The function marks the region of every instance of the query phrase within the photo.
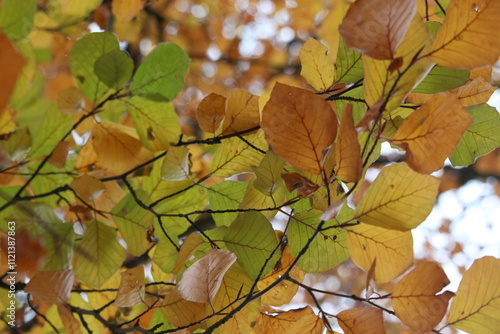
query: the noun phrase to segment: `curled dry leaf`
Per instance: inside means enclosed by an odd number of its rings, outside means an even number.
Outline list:
[[[298,191],[299,197],[304,198],[308,197],[318,190],[319,186],[314,183],[307,178],[297,173],[283,173],[281,175],[289,192]]]
[[[52,304],[61,304],[67,302],[69,299],[74,280],[74,272],[70,268],[65,270],[51,271],[39,271],[33,276],[24,289],[25,292],[31,294],[36,299]]]

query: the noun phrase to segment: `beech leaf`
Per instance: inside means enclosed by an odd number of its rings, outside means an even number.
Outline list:
[[[120,50],[113,50],[100,56],[94,63],[94,71],[99,80],[105,84],[110,88],[115,89],[120,89],[131,79],[134,66],[133,61],[128,54]]]
[[[488,101],[497,88],[491,84],[483,78],[478,76],[466,84],[450,92],[453,94],[459,99],[461,104],[465,107],[472,106],[488,102]]]
[[[294,309],[284,312],[280,312],[275,316],[271,315],[271,313],[277,313],[271,309],[267,312],[261,314],[255,327],[255,334],[266,334],[270,333],[277,334],[302,334],[306,333],[311,334],[320,334],[324,333],[324,327],[322,319],[315,314],[311,307],[307,306],[299,309]]]
[[[322,169],[321,163],[323,150],[333,143],[337,130],[337,118],[329,103],[322,98],[309,91],[279,83],[275,84],[270,99],[263,109],[262,126],[268,142],[276,154],[296,168],[303,171],[319,174]]]
[[[186,147],[180,146],[178,147],[170,147],[163,161],[161,169],[162,173],[162,179],[168,181],[180,181],[184,180],[188,178],[190,173],[188,161],[189,157],[189,149]]]
[[[500,54],[500,35],[498,32],[497,19],[500,15],[500,3],[496,0],[463,0],[459,1],[451,1],[446,11],[446,17],[442,26],[437,33],[429,59],[443,66],[457,68],[472,69],[489,65],[493,65],[498,61]]]
[[[26,61],[16,50],[14,46],[7,36],[2,32],[0,30],[0,82],[2,82],[2,89],[0,89],[0,114],[2,113],[5,107],[6,107],[13,92],[18,78],[21,73]],[[8,1],[11,3],[20,3],[16,1]]]
[[[437,295],[445,286],[449,284],[449,280],[441,267],[436,262],[421,262],[420,264],[397,283],[392,294],[392,304],[398,318],[406,325],[415,331],[420,332],[426,332],[431,330],[441,321],[447,310],[449,301],[454,295],[452,292],[446,291],[441,294]]]
[[[414,228],[424,221],[431,211],[437,195],[439,180],[431,176],[417,173],[410,169],[406,163],[398,163],[383,168],[378,176],[368,189],[366,193],[357,207],[355,213],[359,220],[365,223],[389,229],[393,229],[403,231],[409,230]]]
[[[204,98],[200,103],[197,109],[196,116],[200,128],[207,132],[215,133],[223,119],[225,114],[226,97],[213,93],[211,93]]]
[[[416,110],[407,118],[403,122],[391,142],[406,149],[406,158],[409,166],[418,172],[429,174],[439,169],[443,166],[445,159],[449,157],[453,152],[467,128],[473,123],[467,111],[463,108],[458,99],[449,93],[437,94],[432,97],[420,108]]]
[[[226,111],[222,127],[222,135],[227,135],[258,127],[260,123],[259,102],[259,97],[240,89],[231,90],[227,99],[227,104]]]
[[[297,190],[299,197],[304,198],[309,197],[319,189],[319,186],[314,183],[310,180],[303,176],[297,173],[283,173],[281,176],[284,181],[288,191],[291,193]]]
[[[318,91],[324,91],[331,86],[335,78],[335,73],[333,59],[328,54],[328,48],[320,42],[312,38],[308,38],[305,44],[301,48],[299,52],[299,56],[301,64],[301,75],[306,79],[308,83]]]
[[[359,0],[351,5],[342,23],[339,27],[339,31],[346,42],[347,46],[375,59],[392,59],[405,34],[416,11],[416,0],[385,1],[387,0]]]
[[[336,170],[336,177],[345,182],[355,182],[359,181],[362,175],[362,171],[361,148],[358,139],[357,131],[354,126],[354,122],[352,112],[352,104],[345,104],[342,113],[341,121],[339,130],[339,134],[337,139],[335,152]]]
[[[144,301],[145,291],[145,279],[144,268],[142,265],[137,267],[127,270],[121,273],[121,278],[120,285],[117,292],[117,297],[113,304],[114,306],[123,307],[131,307],[136,305]]]
[[[452,302],[448,322],[455,328],[471,333],[492,334],[497,333],[500,326],[500,319],[498,315],[500,311],[500,260],[491,256],[488,256],[475,260],[472,265],[464,274],[455,297]]]
[[[86,201],[94,201],[98,199],[104,192],[106,188],[103,182],[93,177],[88,174],[84,174],[74,179],[71,183],[70,186],[80,197]]]
[[[129,22],[138,15],[141,10],[143,9],[145,1],[143,0],[112,0],[112,12],[115,16],[118,21],[125,22]]]
[[[205,304],[188,301],[182,298],[176,288],[169,291],[166,295],[163,303],[161,309],[170,324],[177,327],[185,326],[189,326],[188,329],[192,334],[201,324],[194,324],[204,318]]]
[[[69,299],[74,280],[74,272],[70,268],[65,270],[51,271],[39,271],[33,276],[24,289],[25,292],[33,295],[35,299],[52,304],[61,304],[67,302]]]
[[[222,283],[222,279],[226,272],[237,259],[236,255],[226,250],[216,249],[212,249],[201,258],[184,271],[177,287],[180,295],[183,299],[194,302],[207,303],[213,300]]]
[[[344,331],[345,334],[355,334],[359,333],[370,334],[385,334],[386,332],[384,326],[382,311],[378,309],[366,307],[364,308],[358,308],[348,309],[338,313],[336,317],[339,325]]]
[[[268,151],[258,167],[252,167],[252,168],[256,175],[256,179],[254,182],[254,187],[265,195],[269,196],[276,192],[276,190],[283,184],[280,180],[281,172],[286,162],[281,159],[272,151]]]

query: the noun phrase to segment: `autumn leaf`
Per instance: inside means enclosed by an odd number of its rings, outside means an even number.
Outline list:
[[[189,149],[181,146],[182,147],[171,147],[168,151],[163,160],[162,167],[162,179],[169,181],[180,181],[184,180],[188,178],[190,173],[188,159],[189,161]]]
[[[260,123],[259,102],[259,97],[240,89],[231,90],[227,99],[227,104],[226,111],[222,127],[222,135],[227,135],[258,127]]]
[[[461,104],[465,107],[472,106],[488,102],[488,101],[494,92],[497,88],[491,84],[483,78],[478,76],[473,79],[469,82],[461,87],[460,87],[450,92],[455,95],[459,99]]]
[[[409,166],[418,172],[427,174],[436,171],[442,167],[445,159],[451,155],[468,126],[472,124],[472,120],[467,112],[453,95],[448,93],[435,95],[430,99],[420,108],[415,111],[407,118],[404,121],[394,136],[391,142],[406,149],[406,158]]]
[[[351,5],[339,28],[340,33],[345,40],[348,47],[356,50],[374,59],[392,59],[405,34],[416,11],[415,0],[394,1],[376,0],[359,0]]]
[[[390,281],[397,277],[407,270],[413,263],[413,239],[410,231],[401,231],[393,230],[361,223],[361,224],[350,227],[347,234],[347,243],[350,255],[355,264],[356,264],[368,272],[375,261],[374,276],[375,282],[382,283]]]
[[[357,132],[354,126],[352,111],[352,104],[345,104],[342,114],[338,137],[336,144],[335,156],[336,166],[336,177],[345,182],[356,182],[360,180],[362,172],[361,149],[358,140]]]
[[[161,307],[162,312],[168,320],[173,326],[180,327],[186,326],[191,333],[201,325],[198,323],[204,316],[205,304],[188,301],[182,298],[176,288],[174,288],[167,292]]]
[[[411,93],[432,94],[448,91],[459,87],[467,83],[470,74],[469,71],[449,68],[437,65],[436,65],[418,85]]]
[[[318,91],[324,91],[331,86],[335,79],[335,74],[333,60],[328,54],[328,48],[318,41],[312,38],[309,38],[299,51],[299,56],[301,64],[301,74],[307,81],[311,85]]]
[[[88,174],[84,174],[73,180],[70,186],[83,200],[88,201],[94,201],[98,199],[102,195],[106,189],[104,183],[96,179]]]
[[[497,332],[500,325],[500,321],[498,316],[500,309],[500,286],[498,283],[500,280],[500,260],[491,256],[488,256],[475,260],[472,265],[464,274],[455,297],[452,302],[448,322],[455,328],[472,333],[479,333],[492,334]]]
[[[330,105],[324,100],[311,92],[279,83],[276,83],[269,100],[263,110],[262,126],[267,140],[276,154],[296,168],[303,171],[319,174],[322,169],[321,163],[323,150],[334,142],[337,130],[337,118]]]
[[[443,66],[473,70],[472,69],[489,65],[493,65],[497,62],[500,55],[500,36],[495,22],[500,14],[500,3],[495,0],[473,0],[457,1],[451,1],[446,11],[446,17],[442,26],[439,30],[435,38],[432,50],[428,56],[429,59]]]
[[[37,299],[48,303],[61,304],[67,302],[69,299],[75,276],[73,270],[69,269],[64,270],[54,271],[39,271],[33,276],[26,286],[25,292],[31,294]]]
[[[383,168],[377,178],[370,186],[355,211],[355,215],[361,221],[368,224],[390,229],[404,231],[412,229],[418,226],[429,214],[436,198],[439,181],[434,177],[417,173],[410,169],[406,163],[398,163]]]
[[[418,332],[425,332],[429,331],[440,322],[447,310],[449,301],[454,295],[452,292],[446,291],[441,294],[435,295],[449,284],[449,280],[441,267],[436,262],[421,262],[419,265],[397,283],[391,298],[394,309],[398,318],[406,325]]]
[[[384,326],[382,311],[374,308],[354,308],[345,310],[337,314],[337,319],[339,326],[343,329],[345,334],[351,334],[362,333],[371,334],[369,333],[378,334],[382,334],[386,333]]]
[[[177,259],[174,267],[171,272],[174,274],[176,274],[184,267],[186,263],[193,255],[203,243],[203,240],[199,234],[190,234],[184,241],[179,250]]]
[[[144,5],[144,0],[112,0],[112,11],[115,16],[119,21],[124,22],[128,22],[138,15],[139,12],[143,9]]]
[[[209,190],[208,195],[211,207],[214,211],[221,211],[218,213],[213,213],[214,220],[218,226],[229,226],[234,220],[238,216],[238,212],[231,212],[227,210],[237,210],[245,195],[249,183],[227,180],[213,185]],[[226,210],[227,212],[222,212]]]
[[[287,190],[291,193],[297,190],[299,197],[304,198],[309,197],[315,192],[319,189],[319,186],[315,184],[310,180],[303,176],[297,173],[283,173],[281,176],[285,183]]]
[[[280,312],[275,316],[265,313],[260,315],[255,327],[255,334],[262,334],[271,333],[276,334],[301,334],[305,333],[316,334],[320,334],[324,332],[324,326],[322,320],[313,311],[311,307],[307,306],[303,308],[290,310],[286,312]]]
[[[58,312],[61,319],[68,334],[76,334],[81,333],[81,327],[80,323],[73,315],[69,306],[68,305],[58,304],[57,307]]]
[[[252,168],[256,175],[256,178],[253,184],[255,188],[265,195],[269,196],[276,192],[276,191],[282,184],[280,181],[280,177],[281,171],[285,164],[285,162],[281,159],[272,151],[268,151],[262,160],[260,165],[257,167],[252,167]]]
[[[123,307],[129,307],[134,306],[144,301],[145,291],[145,279],[144,268],[142,265],[137,267],[127,270],[121,273],[121,278],[120,285],[117,292],[117,297],[113,304],[114,306]]]
[[[17,51],[12,43],[6,35],[2,32],[0,32],[0,71],[0,82],[2,82],[2,88],[0,91],[0,113],[2,113],[9,101],[10,97],[14,90],[17,79],[21,73],[26,61]],[[10,1],[10,3],[14,3],[14,1]]]
[[[185,270],[177,286],[179,294],[183,299],[194,302],[203,303],[207,303],[213,300],[222,283],[222,279],[226,272],[236,260],[236,255],[228,251],[219,249],[212,249],[201,258]]]
[[[223,119],[225,114],[226,97],[213,93],[211,93],[204,98],[200,103],[197,109],[196,115],[200,128],[206,131],[211,133],[215,133]]]

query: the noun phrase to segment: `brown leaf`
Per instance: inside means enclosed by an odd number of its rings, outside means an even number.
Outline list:
[[[367,334],[381,334],[386,333],[383,320],[382,311],[378,309],[366,307],[364,308],[356,308],[344,310],[337,315],[338,324],[343,329],[345,334],[356,334],[360,333]]]
[[[63,141],[62,142],[58,142],[51,155],[48,161],[49,163],[58,168],[64,168],[67,159],[70,146],[69,142]]]
[[[398,318],[406,325],[412,329],[419,332],[424,332],[429,331],[440,322],[447,310],[449,300],[450,300],[454,293],[447,291],[439,295],[435,295],[450,283],[443,270],[437,263],[424,261],[420,264],[397,283],[392,294],[392,304]]]
[[[270,333],[277,334],[321,334],[324,330],[324,326],[321,318],[318,317],[308,305],[306,307],[283,312],[275,316],[273,316],[263,313],[262,312],[255,327],[255,334],[266,334]]]
[[[414,0],[401,0],[397,1],[377,0],[357,0],[349,9],[342,23],[339,27],[339,31],[344,38],[348,47],[356,50],[370,57],[377,59],[392,59],[405,34],[416,11],[416,5]]]
[[[456,97],[448,93],[443,94],[436,94],[430,99],[420,108],[416,110],[407,118],[404,121],[394,136],[391,142],[406,149],[406,157],[408,165],[417,172],[428,174],[433,172],[441,168],[446,158],[450,156],[466,130],[472,123],[472,119]]]
[[[338,138],[336,144],[335,157],[337,169],[336,173],[336,177],[345,182],[356,182],[360,180],[362,173],[362,167],[361,150],[356,130],[354,127],[354,122],[352,112],[353,104],[344,104]]]
[[[2,86],[0,90],[0,113],[2,113],[8,103],[15,86],[17,79],[27,61],[20,55],[19,55],[11,41],[4,33],[0,31],[0,81]]]
[[[65,329],[68,334],[76,334],[81,333],[81,327],[80,323],[73,315],[68,305],[66,304],[58,304],[57,307],[58,312],[61,319],[63,323]]]
[[[296,168],[303,171],[319,174],[322,169],[321,163],[323,150],[332,144],[336,136],[337,128],[337,118],[329,103],[312,92],[280,83],[276,83],[268,101],[263,110],[262,127],[266,135],[266,139],[276,154]]]
[[[226,135],[247,130],[259,126],[260,122],[259,103],[259,97],[240,89],[234,89],[230,91],[228,98],[226,112],[222,128],[222,135]],[[251,134],[249,132],[245,135]]]
[[[290,193],[297,190],[299,194],[299,197],[304,198],[311,196],[319,187],[319,186],[315,184],[311,181],[305,177],[297,173],[282,173],[281,176],[285,183],[287,189]]]
[[[33,295],[35,299],[53,304],[61,304],[67,302],[69,299],[74,280],[74,274],[73,270],[67,269],[66,270],[50,271],[39,271],[34,275],[26,286],[25,292]]]
[[[229,268],[236,260],[236,255],[226,250],[216,249],[212,249],[187,269],[183,273],[177,287],[180,295],[183,299],[194,302],[203,303],[207,303],[213,300],[221,285],[223,277]]]
[[[200,103],[197,109],[196,115],[200,128],[207,132],[215,133],[223,119],[225,114],[225,109],[226,97],[213,93],[211,93],[204,98]]]
[[[84,174],[74,179],[71,183],[70,186],[83,200],[88,201],[94,201],[98,199],[104,192],[106,188],[103,182],[93,177],[88,174]]]
[[[144,269],[143,265],[127,270],[121,273],[121,279],[119,289],[118,287],[117,297],[113,305],[119,307],[129,307],[134,306],[144,301],[145,291],[145,279]]]

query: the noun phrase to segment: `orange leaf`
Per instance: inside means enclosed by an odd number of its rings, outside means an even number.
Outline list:
[[[492,85],[487,81],[483,78],[478,76],[473,79],[466,84],[458,88],[451,91],[450,92],[459,98],[461,104],[465,107],[476,105],[488,102],[489,99],[496,89],[496,87]]]
[[[337,165],[336,177],[345,182],[356,182],[360,180],[362,173],[361,149],[358,141],[357,132],[354,126],[354,122],[352,112],[353,104],[345,104],[343,109],[339,131],[339,135],[337,140],[335,153],[336,167]]]
[[[322,169],[321,163],[323,150],[332,144],[336,136],[337,128],[337,118],[329,103],[312,92],[280,83],[276,83],[268,101],[263,110],[262,126],[267,140],[276,154],[296,168],[303,171],[319,174]]]
[[[265,334],[269,333],[278,334],[302,334],[306,333],[311,334],[321,334],[324,330],[324,326],[321,318],[318,317],[309,306],[302,308],[280,313],[274,317],[265,313],[273,313],[273,311],[262,313],[255,327],[255,334]]]
[[[202,100],[199,105],[197,109],[196,115],[200,128],[207,132],[215,133],[223,119],[225,114],[225,109],[226,97],[213,93],[211,93]]]
[[[226,113],[222,127],[222,135],[226,135],[250,129],[259,126],[260,122],[259,103],[259,97],[240,89],[234,89],[230,91],[228,98]],[[251,134],[249,132],[245,135]]]
[[[310,196],[320,187],[305,177],[297,173],[283,173],[281,175],[289,192],[293,192],[293,191],[297,190],[301,198],[305,198]]]
[[[39,271],[34,275],[26,286],[25,292],[33,295],[35,299],[53,304],[61,304],[67,302],[69,299],[74,280],[74,274],[73,270],[67,269],[66,270],[52,271]]]
[[[441,267],[436,262],[426,262],[421,263],[397,283],[392,294],[392,304],[397,316],[401,321],[412,329],[419,332],[424,332],[429,331],[440,322],[447,310],[449,300],[450,300],[454,293],[447,291],[439,295],[435,295],[445,286],[449,284],[449,280]]]
[[[87,174],[84,174],[76,178],[71,182],[70,186],[83,200],[88,201],[94,201],[100,197],[106,188],[103,182]]]
[[[355,334],[359,333],[368,334],[381,334],[386,333],[383,320],[382,311],[378,309],[366,307],[364,308],[356,308],[344,310],[337,315],[338,324],[343,329],[345,334]]]
[[[346,42],[347,46],[375,59],[392,59],[406,32],[416,11],[416,5],[414,0],[401,0],[397,1],[377,0],[357,0],[349,9],[342,23],[339,27],[339,31]]]
[[[442,26],[437,33],[429,59],[443,66],[455,68],[471,69],[496,64],[500,55],[500,35],[498,31],[498,17],[500,17],[500,2],[497,0],[455,0],[451,1],[446,11],[446,17]]]
[[[0,31],[0,82],[2,83],[2,87],[0,90],[0,113],[2,113],[8,103],[18,78],[26,62],[26,60],[17,52],[12,43],[6,35]]]
[[[61,141],[59,142],[58,142],[51,155],[48,161],[49,163],[58,168],[64,168],[67,159],[70,146],[69,142]]]
[[[119,22],[129,22],[137,16],[144,6],[144,0],[113,0],[112,5],[112,12]]]
[[[121,279],[117,294],[117,298],[113,304],[114,306],[123,307],[129,307],[134,306],[144,301],[145,291],[145,281],[144,269],[143,265],[127,270],[121,273]]]
[[[189,301],[203,303],[207,303],[213,300],[221,285],[223,277],[229,268],[236,260],[236,255],[226,250],[217,249],[213,249],[208,252],[200,259],[184,271],[177,287],[181,297]]]
[[[468,126],[472,124],[472,120],[467,111],[463,108],[458,99],[449,93],[437,94],[430,99],[420,108],[415,111],[407,118],[404,121],[394,136],[391,142],[406,149],[406,157],[408,165],[413,169],[418,172],[426,174],[431,173],[441,168],[446,158],[450,156],[457,145]]]

